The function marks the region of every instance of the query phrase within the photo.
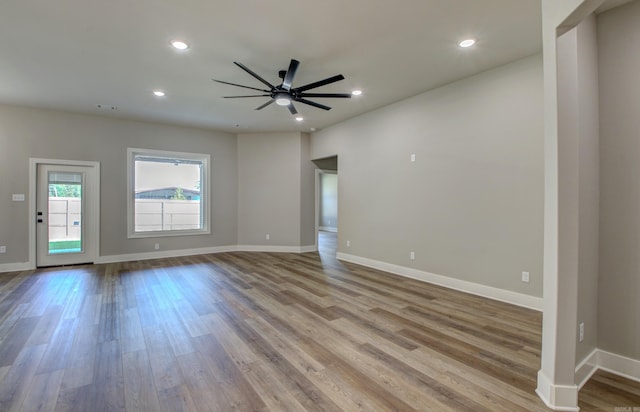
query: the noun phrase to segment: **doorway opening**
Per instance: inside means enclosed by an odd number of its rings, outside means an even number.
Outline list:
[[[314,160],[317,167],[316,172],[316,211],[315,215],[316,225],[316,242],[319,253],[335,258],[337,250],[338,224],[338,159],[336,155],[331,157]]]

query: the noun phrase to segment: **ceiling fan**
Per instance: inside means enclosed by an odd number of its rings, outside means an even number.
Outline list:
[[[309,98],[351,98],[351,93],[306,93],[306,91],[330,84],[344,79],[344,75],[340,74],[315,82],[298,87],[291,87],[300,62],[292,58],[288,70],[279,70],[279,76],[282,80],[281,85],[273,85],[241,63],[235,62],[233,63],[268,87],[268,89],[263,89],[212,79],[219,83],[230,85],[263,92],[263,94],[235,96],[222,96],[225,98],[269,97],[271,99],[254,110],[260,110],[275,102],[279,106],[287,106],[291,114],[294,115],[298,113],[293,102],[298,102],[329,111],[331,107],[306,99]]]

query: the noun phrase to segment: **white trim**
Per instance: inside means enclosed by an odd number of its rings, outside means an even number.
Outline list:
[[[598,363],[598,349],[596,348],[576,366],[575,371],[575,380],[577,384],[579,391],[589,379],[596,373],[599,368]]]
[[[29,158],[29,200],[28,204],[29,210],[29,253],[28,269],[36,268],[36,212],[37,184],[36,180],[37,176],[37,168],[39,164],[93,167],[95,172],[93,185],[95,186],[94,194],[93,211],[93,220],[91,229],[95,237],[93,240],[93,249],[92,253],[95,261],[99,258],[100,244],[100,194],[101,190],[100,185],[100,163],[92,161],[85,161],[54,159],[35,158]]]
[[[299,246],[288,246],[236,245],[227,245],[221,246],[204,248],[160,251],[114,255],[110,255],[98,256],[95,260],[94,264],[101,264],[164,258],[168,258],[197,255],[221,253],[241,251],[248,252],[300,253],[317,252],[317,245]],[[35,263],[29,262],[16,263],[0,264],[0,273],[7,272],[11,272],[36,269]]]
[[[197,235],[211,234],[211,201],[210,194],[211,156],[207,154],[135,148],[127,148],[127,238],[142,238]],[[134,219],[135,185],[135,176],[134,169],[136,155],[149,156],[155,156],[164,158],[179,159],[187,159],[196,160],[202,162],[205,171],[201,174],[200,191],[204,227],[200,229],[172,231],[167,230],[144,232],[136,232]]]
[[[630,358],[595,348],[576,368],[575,372],[577,384],[580,390],[599,369],[640,383],[640,360]]]
[[[323,231],[337,233],[338,231],[339,230],[335,227],[333,227],[319,226],[318,230]]]
[[[622,377],[628,379],[640,382],[640,360],[630,358],[595,348],[577,367],[575,371],[576,379],[579,388],[582,388],[595,373],[599,370],[606,371]]]
[[[100,256],[96,261],[96,263],[104,264],[105,263],[111,263],[133,261],[154,259],[163,258],[169,258],[187,256],[207,254],[230,252],[237,251],[237,247],[232,245],[228,246],[223,246],[203,248],[194,249],[172,250],[128,254]]]
[[[159,251],[141,253],[114,255],[100,256],[95,262],[100,264],[144,260],[163,258],[169,258],[187,256],[243,251],[248,252],[274,252],[297,253],[304,253],[317,251],[317,247],[313,245],[305,246],[275,246],[247,245],[243,246],[233,245],[228,245],[224,246],[220,246],[203,248]]]
[[[27,270],[31,270],[35,269],[35,265],[33,265],[29,262],[24,262],[20,263],[16,263],[0,264],[0,273],[10,272],[14,272]]]
[[[542,311],[543,303],[543,298],[526,295],[519,293],[466,281],[410,268],[339,252],[336,259],[358,264],[402,276],[426,282],[472,294],[492,299],[539,311]]]
[[[599,369],[609,372],[634,381],[640,382],[640,360],[630,358],[598,349],[597,358]]]
[[[258,245],[238,245],[236,248],[237,251],[250,252],[263,252],[286,253],[305,253],[317,251],[317,245],[301,246],[280,246]]]
[[[540,370],[538,373],[538,386],[535,391],[537,395],[541,398],[547,407],[557,411],[563,411],[576,412],[580,410],[578,406],[578,389],[577,385],[556,385],[552,384],[549,378]]]

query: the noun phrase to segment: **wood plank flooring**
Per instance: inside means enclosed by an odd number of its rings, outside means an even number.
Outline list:
[[[534,392],[540,353],[541,315],[537,312],[403,278],[335,260],[335,236],[324,233],[320,254],[228,253],[146,261],[28,271],[0,275],[0,411],[442,411],[547,411]],[[640,384],[599,372],[579,394],[582,411],[613,411],[616,406],[640,406]]]

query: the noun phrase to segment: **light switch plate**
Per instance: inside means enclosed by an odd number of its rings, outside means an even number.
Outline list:
[[[12,200],[15,201],[24,201],[25,199],[25,195],[23,194],[12,194]]]

